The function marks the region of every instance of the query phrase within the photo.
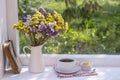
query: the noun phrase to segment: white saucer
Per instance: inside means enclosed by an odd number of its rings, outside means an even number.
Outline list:
[[[59,72],[60,73],[67,73],[65,74],[70,73],[74,73],[80,70],[81,69],[80,66],[76,66],[74,67],[70,70],[65,70],[61,69],[57,66],[55,66],[55,71]]]

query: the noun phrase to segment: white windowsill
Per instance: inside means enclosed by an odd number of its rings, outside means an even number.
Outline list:
[[[94,67],[95,65],[96,67],[100,66],[104,67],[105,66],[110,67],[108,66],[113,67],[120,67],[120,61],[119,63],[120,59],[120,55],[74,55],[60,54],[44,54],[44,60],[46,65],[49,66],[56,64],[57,59],[64,57],[76,58],[79,62],[88,61],[92,62]],[[27,59],[26,56],[23,54],[18,56],[20,57],[22,63],[24,64],[22,65],[28,65],[29,61],[28,57]],[[30,58],[30,55],[29,56]]]
[[[21,74],[15,74],[17,75],[10,73],[12,72],[7,72],[4,76],[2,80],[120,80],[120,75],[119,77],[120,73],[120,67],[93,67],[97,70],[95,71],[99,74],[96,76],[88,76],[80,77],[66,78],[58,78],[54,72],[53,67],[46,67],[45,72],[38,74],[34,74],[29,72],[27,67],[23,67],[23,70],[22,68]]]
[[[44,73],[36,74],[31,73],[28,71],[28,67],[26,66],[23,67],[21,73],[22,74],[12,74],[12,72],[6,72],[2,80],[120,80],[120,65],[119,63],[120,59],[120,55],[73,55],[61,54],[63,55],[55,54],[44,54],[44,56],[45,64],[47,65]],[[80,77],[66,78],[62,79],[58,78],[54,72],[53,67],[52,65],[56,64],[57,59],[63,57],[68,57],[75,58],[80,62],[85,61],[89,61],[93,63],[93,68],[95,68],[97,73],[99,74],[96,76],[92,76]],[[28,60],[29,62],[28,57],[27,59],[25,55],[19,55],[19,56],[21,60],[24,65],[28,65]],[[30,55],[29,56],[30,58]]]
[[[5,68],[0,68],[0,80],[2,80],[2,78],[4,74],[4,70],[3,69]]]

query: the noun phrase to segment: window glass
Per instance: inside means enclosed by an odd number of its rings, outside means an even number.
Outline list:
[[[47,41],[43,47],[43,53],[47,53],[52,54],[52,53],[61,54],[119,54],[120,52],[120,0],[33,0],[18,0],[19,19],[20,19],[24,16],[31,14],[35,11],[34,10],[41,8],[39,7],[48,8],[54,10],[60,13],[63,17],[66,22],[68,22],[69,26],[69,30],[66,33],[62,34],[55,38]],[[29,43],[25,38],[24,34],[22,33],[20,33],[20,49],[22,54],[22,50],[23,46],[28,45],[29,45]]]

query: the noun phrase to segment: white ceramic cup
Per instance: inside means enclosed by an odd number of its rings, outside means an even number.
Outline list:
[[[58,59],[57,64],[57,66],[60,70],[69,71],[71,70],[76,66],[77,62],[75,59],[69,58],[60,58],[62,59]]]

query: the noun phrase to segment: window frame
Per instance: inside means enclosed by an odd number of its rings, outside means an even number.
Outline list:
[[[7,30],[8,34],[6,35],[8,35],[8,39],[13,41],[13,45],[16,53],[17,53],[18,56],[19,54],[19,35],[18,37],[19,33],[17,31],[12,28],[13,24],[17,23],[18,21],[18,13],[17,0],[6,0],[6,10],[7,14],[6,12],[7,18]]]
[[[102,55],[104,54],[96,55],[80,55],[82,54],[78,55],[74,55],[62,54],[44,54],[44,59],[47,66],[52,65],[54,65],[56,62],[58,58],[67,57],[72,57],[78,59],[80,62],[85,61],[89,61],[94,62],[92,63],[96,66],[119,66],[120,68],[119,60],[120,62],[120,55]],[[23,64],[24,65],[28,65],[29,61],[29,60],[24,54],[20,54],[19,51],[19,40],[18,33],[15,29],[14,31],[11,26],[15,23],[17,23],[18,19],[18,11],[17,4],[17,0],[6,0],[7,2],[7,8],[6,6],[7,10],[7,21],[8,27],[7,25],[8,30],[7,28],[8,32],[8,39],[12,40],[14,44],[15,51],[20,58]],[[30,55],[29,56],[30,58]]]
[[[0,0],[0,79],[3,77],[4,73],[4,67],[5,63],[3,49],[3,45],[2,47],[3,43],[7,40],[7,24],[6,11],[6,0]]]

